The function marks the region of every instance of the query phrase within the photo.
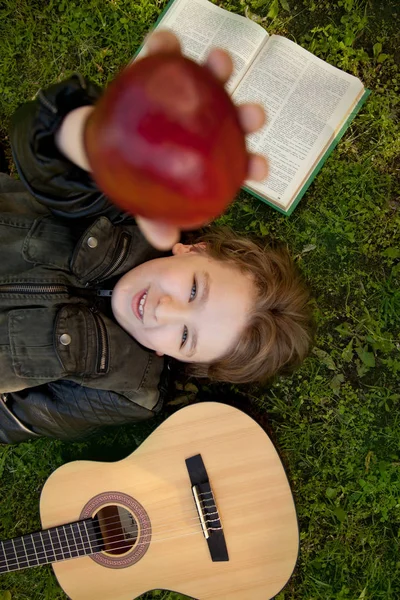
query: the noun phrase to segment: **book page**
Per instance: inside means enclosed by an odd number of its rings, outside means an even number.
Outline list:
[[[237,88],[233,96],[235,102],[255,101],[263,104],[267,113],[268,122],[264,128],[248,137],[248,149],[265,155],[269,161],[270,171],[267,179],[259,185],[249,181],[246,186],[284,208],[288,206],[337,132],[363,92],[363,85],[358,79],[322,61],[290,40],[275,35],[270,38]]]
[[[228,92],[232,93],[253,59],[268,36],[267,32],[260,26],[251,20],[227,11],[216,6],[207,0],[176,0],[160,21],[157,27],[170,29],[176,33],[180,40],[184,54],[198,63],[203,63],[212,46],[227,49],[232,55],[234,66],[234,72],[227,85]]]

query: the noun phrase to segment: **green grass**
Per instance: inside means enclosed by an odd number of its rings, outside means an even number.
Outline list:
[[[400,147],[399,63],[400,59],[400,10],[396,1],[334,0],[249,0],[245,2],[223,1],[220,6],[243,13],[246,5],[268,30],[290,37],[325,60],[360,77],[373,93],[291,217],[286,218],[243,193],[223,219],[237,230],[286,241],[307,278],[315,296],[318,330],[314,352],[291,378],[280,378],[268,387],[201,386],[188,397],[179,397],[163,416],[188,401],[218,397],[245,402],[253,414],[266,425],[283,458],[296,500],[301,534],[301,549],[296,572],[278,600],[398,600],[400,596],[400,383],[400,186],[399,181]],[[31,97],[40,88],[77,70],[104,85],[132,55],[166,3],[158,0],[87,0],[81,3],[51,0],[7,0],[0,5],[0,137],[7,144],[7,122],[17,104]],[[42,485],[53,470],[65,462],[79,458],[115,460],[129,454],[161,420],[114,430],[83,443],[67,444],[46,440],[0,449],[0,537],[10,537],[39,528],[38,501]],[[65,599],[49,567],[3,576],[0,583],[0,600],[22,600]],[[164,591],[145,595],[172,600],[181,597]]]

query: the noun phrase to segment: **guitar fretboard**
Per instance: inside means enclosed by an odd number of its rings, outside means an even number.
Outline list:
[[[68,559],[100,552],[104,547],[97,519],[90,518],[15,538],[5,541],[0,541],[0,574],[29,567],[33,567]]]

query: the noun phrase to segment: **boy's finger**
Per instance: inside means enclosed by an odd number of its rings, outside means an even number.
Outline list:
[[[266,114],[264,108],[259,104],[249,104],[238,105],[239,119],[244,131],[248,134],[256,131],[260,129],[266,122]]]
[[[267,177],[269,169],[267,160],[263,156],[255,154],[249,154],[249,165],[247,179],[255,181],[263,181]]]
[[[162,52],[180,52],[181,50],[180,42],[173,32],[166,29],[153,32],[147,38],[144,45],[146,49],[148,55],[156,54]]]
[[[206,60],[205,66],[211,70],[215,77],[225,84],[231,76],[233,69],[233,64],[231,56],[224,50],[220,48],[216,48],[211,50]]]
[[[141,231],[149,243],[156,249],[165,251],[171,249],[175,243],[179,241],[180,237],[180,233],[178,229],[162,222],[154,221],[137,216],[136,221]]]

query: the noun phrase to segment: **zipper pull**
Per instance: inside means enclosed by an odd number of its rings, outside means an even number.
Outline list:
[[[97,296],[104,297],[111,297],[113,292],[113,290],[108,290],[98,289],[97,292]]]

